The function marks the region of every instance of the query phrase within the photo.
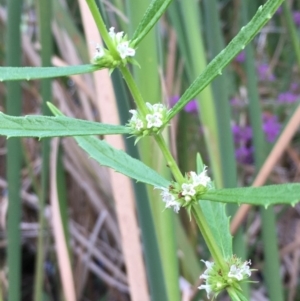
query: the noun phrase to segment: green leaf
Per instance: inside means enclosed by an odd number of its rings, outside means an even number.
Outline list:
[[[57,77],[68,76],[78,74],[89,73],[105,68],[104,66],[88,64],[84,65],[61,67],[0,67],[0,82],[4,81],[21,80],[29,80],[45,78],[52,78]]]
[[[90,156],[102,165],[109,167],[120,173],[121,173],[138,181],[158,187],[167,187],[171,184],[169,181],[162,177],[155,171],[140,161],[129,156],[124,151],[115,149],[104,141],[98,139],[94,137],[74,137],[78,143],[80,147],[86,151]],[[48,105],[53,114],[57,116],[63,116],[62,112],[52,104],[48,102]]]
[[[61,116],[54,117],[44,116],[36,116],[32,115],[23,117],[17,117],[4,114],[0,112],[0,135],[7,136],[8,138],[13,137],[36,137],[40,138],[49,137],[72,136],[91,135],[101,135],[124,134],[128,134],[130,130],[124,126],[119,126],[94,122]]]
[[[120,173],[121,173],[140,182],[146,183],[152,185],[156,187],[167,187],[171,184],[166,179],[162,177],[155,171],[140,161],[129,156],[124,151],[115,149],[104,141],[98,139],[94,137],[75,137],[76,140],[81,148],[85,150],[90,156],[102,165],[109,167]]]
[[[202,199],[198,202],[206,219],[208,225],[214,237],[214,238],[220,249],[224,258],[228,258],[233,255],[232,248],[232,237],[230,233],[230,225],[229,218],[226,214],[226,205],[218,202],[213,202]],[[201,156],[198,153],[197,158],[197,173],[200,173],[204,167]],[[207,194],[203,195],[203,199],[205,199],[206,195]]]
[[[212,190],[207,192],[203,195],[203,199],[217,202],[232,203],[236,203],[240,204],[244,203],[254,205],[263,205],[266,209],[269,205],[282,204],[289,204],[294,205],[299,202],[300,198],[300,183],[291,183],[289,184],[270,185],[259,187],[253,187],[231,188],[226,189]]]
[[[229,224],[230,226],[229,218],[226,214],[226,205],[218,202],[214,202],[203,200],[199,200],[199,204],[205,217],[210,229],[213,234],[214,238],[220,249],[224,258],[228,258],[233,255],[232,250],[232,237],[230,233],[230,229]]]
[[[132,39],[132,44],[131,42],[132,47],[136,47],[152,28],[158,21],[161,17],[167,8],[168,6],[172,1],[173,0],[153,0],[150,4],[143,17],[137,28],[134,33]]]
[[[168,119],[172,119],[188,102],[194,98],[217,76],[222,74],[222,71],[238,53],[244,49],[246,45],[250,42],[262,27],[269,21],[271,17],[276,11],[283,1],[284,0],[270,0],[264,5],[259,7],[257,12],[252,19],[246,26],[242,27],[240,31],[233,40],[229,43],[227,47],[218,54],[209,64],[206,69],[202,72],[185,92],[170,112]]]

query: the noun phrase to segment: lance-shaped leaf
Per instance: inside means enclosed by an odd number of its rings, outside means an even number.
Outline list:
[[[170,3],[173,1],[171,0],[153,0],[150,4],[143,17],[137,28],[134,33],[132,39],[132,44],[131,42],[132,47],[136,47],[140,42],[147,34],[158,21],[165,11]]]
[[[266,4],[260,7],[252,19],[248,24],[241,28],[240,32],[236,36],[228,45],[225,49],[220,52],[209,64],[205,70],[201,73],[191,85],[185,92],[170,112],[169,116],[169,120],[173,118],[188,102],[194,98],[217,76],[222,74],[222,71],[239,52],[244,49],[246,45],[250,42],[262,27],[269,21],[272,16],[276,11],[283,1],[284,0],[268,0]]]
[[[123,151],[114,148],[104,141],[100,140],[95,137],[75,137],[76,140],[81,148],[85,150],[90,156],[102,165],[109,167],[120,173],[121,173],[140,182],[152,185],[156,187],[168,187],[171,183],[162,177],[155,171],[140,161],[128,155]]]
[[[105,124],[61,116],[54,117],[29,115],[24,117],[17,117],[4,114],[0,112],[0,135],[9,137],[36,137],[40,138],[51,137],[72,136],[91,135],[101,135],[124,134],[128,134],[131,130],[124,126]]]
[[[74,75],[78,74],[89,73],[105,68],[105,66],[88,64],[84,65],[61,67],[0,67],[0,81],[26,80],[30,80],[46,78],[54,78],[58,77]]]
[[[232,237],[230,233],[230,226],[229,228],[230,223],[229,218],[226,214],[226,204],[221,203],[217,202],[213,202],[204,200],[199,201],[200,206],[215,240],[221,251],[224,258],[229,258],[232,254]]]
[[[204,195],[203,199],[198,202],[201,208],[206,220],[215,240],[221,251],[224,258],[229,258],[232,254],[232,237],[230,233],[230,223],[229,218],[226,214],[226,204],[221,203],[217,202],[213,202],[204,200]],[[197,173],[199,174],[204,168],[204,166],[200,154],[197,154]]]
[[[259,187],[251,187],[233,188],[213,190],[206,192],[202,197],[206,200],[214,201],[219,202],[230,203],[258,205],[264,206],[266,209],[269,205],[282,204],[290,204],[294,206],[300,199],[300,183],[291,183],[289,184],[271,185]]]
[[[81,148],[85,150],[88,154],[100,164],[111,168],[118,172],[123,174],[140,182],[152,185],[156,187],[168,187],[170,184],[170,182],[164,178],[160,176],[157,172],[138,160],[133,158],[125,153],[124,151],[116,149],[111,146],[104,141],[100,140],[95,137],[74,137],[78,143]],[[57,116],[63,116],[62,112],[52,104],[48,102],[48,105],[53,114]]]

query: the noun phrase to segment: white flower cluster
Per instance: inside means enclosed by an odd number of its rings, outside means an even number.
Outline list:
[[[206,264],[206,269],[199,279],[205,279],[205,284],[202,284],[197,288],[205,290],[207,294],[207,298],[209,298],[214,294],[216,295],[221,292],[225,288],[230,286],[237,287],[237,283],[248,279],[251,275],[251,271],[250,267],[251,263],[251,260],[243,262],[237,257],[234,256],[227,262],[228,266],[228,270],[222,271],[219,266],[212,262],[201,260]]]
[[[133,130],[134,133],[137,134],[146,130],[153,130],[157,132],[164,125],[167,118],[167,113],[168,111],[166,107],[162,104],[154,104],[146,103],[148,110],[148,114],[144,117],[136,110],[132,110],[128,111],[133,115],[129,121],[129,125]]]
[[[243,280],[246,276],[250,277],[251,275],[250,264],[251,266],[251,260],[247,261],[245,261],[240,267],[234,264],[230,267],[230,270],[228,274],[228,277],[235,278],[239,281]]]
[[[181,184],[175,183],[175,182],[170,185],[168,189],[164,188],[159,188],[163,190],[161,193],[162,199],[165,203],[165,208],[173,208],[177,214],[181,206],[185,207],[190,204],[192,200],[197,201],[201,195],[208,190],[213,188],[213,185],[211,179],[207,174],[207,167],[204,167],[203,171],[199,174],[192,172],[187,173],[186,178],[186,182]]]
[[[135,54],[135,49],[129,47],[129,41],[128,41],[126,36],[124,36],[124,32],[121,32],[115,33],[114,27],[111,27],[109,30],[109,34],[111,38],[114,42],[121,58],[124,59],[127,57],[133,57]]]
[[[190,180],[191,178],[191,183],[186,183],[182,184],[182,195],[186,197],[185,198],[186,201],[190,201],[191,197],[195,196],[197,192],[196,188],[200,185],[206,187],[210,189],[212,184],[211,179],[211,178],[207,176],[207,167],[205,166],[202,172],[198,175],[194,172],[190,172],[189,174]]]
[[[109,28],[109,35],[113,42],[122,60],[126,59],[128,57],[133,57],[135,54],[135,49],[129,47],[129,42],[126,35],[124,37],[124,32],[121,32],[115,33],[114,27]],[[99,44],[96,44],[96,50],[94,54],[93,61],[96,61],[100,59],[105,56],[105,51],[103,47]]]

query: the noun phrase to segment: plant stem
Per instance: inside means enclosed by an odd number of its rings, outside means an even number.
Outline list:
[[[192,208],[192,212],[195,219],[197,223],[201,233],[204,239],[213,258],[222,269],[226,269],[226,264],[218,246],[214,239],[213,234],[212,234],[204,216],[200,206],[198,205],[193,205]]]
[[[95,0],[86,0],[87,5],[88,5],[96,24],[98,29],[100,33],[102,38],[107,46],[113,57],[119,57],[119,55],[117,52],[112,40],[109,35],[105,24],[101,15],[98,7]]]
[[[159,134],[155,136],[155,140],[160,148],[164,156],[167,161],[168,167],[170,168],[175,179],[178,183],[182,183],[184,182],[184,178],[181,173],[178,166],[171,153],[162,135],[160,134]]]
[[[193,213],[198,225],[201,232],[214,259],[219,265],[222,269],[226,268],[226,264],[220,251],[207,224],[204,216],[199,205],[193,207]],[[164,156],[167,161],[167,163],[170,168],[175,179],[179,183],[184,183],[184,178],[180,171],[178,166],[171,153],[162,135],[159,134],[155,136],[155,141],[156,141]],[[147,108],[140,92],[131,74],[126,67],[119,67],[127,84],[138,107],[143,114],[147,114]]]
[[[145,116],[148,114],[148,110],[144,100],[133,78],[131,74],[128,69],[124,66],[120,66],[120,70],[122,73],[123,77],[126,82],[131,93],[135,101],[137,106],[141,113]]]

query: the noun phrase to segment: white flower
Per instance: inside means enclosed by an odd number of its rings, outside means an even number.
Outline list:
[[[144,125],[143,121],[141,119],[137,119],[135,123],[135,127],[139,132],[142,128],[143,130]]]
[[[243,274],[248,276],[249,278],[251,275],[251,269],[250,271],[251,260],[247,261],[245,261],[241,267],[242,272]]]
[[[198,175],[194,172],[190,172],[191,177],[194,185],[195,187],[199,185],[201,185],[205,187],[209,187],[211,183],[211,178],[207,176],[207,167],[204,167],[203,171]]]
[[[109,30],[109,35],[114,42],[116,46],[118,52],[121,58],[124,59],[129,56],[131,57],[135,55],[135,49],[129,47],[129,41],[126,40],[126,36],[124,37],[123,38],[124,32],[121,32],[115,33],[114,27],[111,27]]]
[[[241,279],[242,281],[243,277],[242,270],[235,265],[232,265],[230,268],[230,270],[228,274],[228,277],[235,278],[240,281]]]
[[[206,260],[200,260],[205,263],[207,269],[204,271],[207,272],[211,271],[214,265],[214,262],[204,261]]]
[[[116,35],[115,32],[114,28],[115,29],[116,28],[112,27],[109,29],[109,37],[110,35],[111,39],[114,39]]]
[[[96,45],[96,51],[95,51],[93,59],[96,60],[102,58],[105,54],[103,47],[98,43]]]
[[[131,119],[129,121],[129,125],[133,128],[138,131],[142,130],[144,128],[144,124],[142,120],[138,117],[138,113],[137,110],[129,110],[129,111],[132,115]]]
[[[251,266],[251,262],[250,260],[243,263],[243,264],[239,266],[235,265],[232,265],[228,274],[228,277],[235,278],[240,281],[241,280],[246,276],[250,277],[251,275],[250,264]]]
[[[164,105],[160,103],[156,103],[158,104],[153,104],[152,109],[156,112],[162,112],[166,109]]]
[[[156,112],[153,114],[147,114],[146,116],[147,124],[147,128],[157,127],[158,128],[162,126],[163,125],[162,116],[160,113]]]
[[[203,284],[201,285],[197,288],[201,290],[202,289],[206,290],[207,296],[207,298],[210,298],[210,295],[212,291],[212,287],[208,284]]]
[[[129,112],[133,115],[131,119],[131,121],[138,119],[137,118],[138,113],[137,110],[131,109],[133,110],[129,110]]]
[[[135,55],[135,49],[129,47],[129,42],[127,41],[123,41],[125,42],[122,42],[117,45],[117,49],[119,53],[121,58],[124,59],[129,56],[132,57]]]
[[[182,189],[182,195],[184,196],[188,195],[190,196],[194,196],[196,192],[194,188],[194,185],[192,184],[185,183],[181,185]]]
[[[173,209],[177,214],[180,209],[180,203],[176,201],[175,197],[170,193],[168,189],[164,188],[160,188],[158,189],[162,189],[161,196],[162,196],[162,200],[166,203],[165,207],[168,208],[174,207],[173,208]]]

